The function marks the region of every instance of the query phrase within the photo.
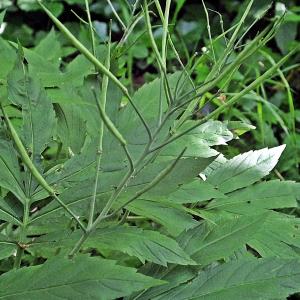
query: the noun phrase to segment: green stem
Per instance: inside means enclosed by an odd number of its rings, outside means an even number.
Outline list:
[[[184,154],[187,148],[184,148],[174,161],[157,175],[147,186],[139,191],[130,199],[120,207],[113,212],[112,214],[106,216],[106,218],[109,218],[115,215],[121,210],[129,204],[154,187],[159,183],[172,171]]]
[[[29,218],[29,208],[30,204],[29,199],[26,199],[26,201],[24,205],[23,220],[23,222],[20,229],[20,233],[19,240],[16,257],[14,263],[14,268],[16,269],[20,268],[23,254],[24,254],[24,247],[22,247],[22,244],[24,244],[24,240],[26,236],[26,229],[28,224]]]
[[[121,26],[124,31],[126,30],[126,26],[118,14],[110,0],[107,0],[108,3],[111,8],[112,11],[118,21],[121,25]]]
[[[203,0],[202,0],[202,4],[204,9],[205,14],[207,23],[207,30],[209,38],[210,46],[213,56],[214,66],[216,63],[216,58],[213,45],[212,39],[210,26],[209,15],[205,4]]]
[[[95,182],[93,196],[90,207],[90,211],[88,223],[88,228],[92,225],[94,217],[95,206],[96,202],[96,198],[98,186],[99,174],[103,149],[104,122],[103,117],[100,124],[99,140],[97,152],[98,158],[97,157],[96,171]],[[105,110],[107,97],[107,93],[109,80],[108,76],[104,75],[103,77],[101,89],[101,93],[99,101],[99,106],[103,108],[104,112]],[[111,43],[111,29],[109,35],[108,47],[108,51],[105,63],[106,68],[109,70],[110,69],[110,65]],[[100,113],[101,115],[101,110]]]
[[[207,80],[210,80],[218,70],[222,69],[229,55],[233,49],[235,41],[236,41],[238,34],[253,4],[253,1],[255,0],[250,0],[240,20],[239,21],[237,26],[231,37],[225,50],[222,56],[214,66],[211,71],[207,78]]]
[[[124,94],[128,94],[127,88],[116,78],[114,74],[109,71],[84,45],[77,39],[74,36],[46,7],[42,4],[41,0],[37,0],[38,3],[53,22],[70,41],[82,54],[96,66],[99,71],[106,75],[121,89]]]
[[[173,102],[172,98],[172,94],[168,81],[167,76],[166,63],[163,59],[159,52],[158,48],[153,35],[149,12],[147,2],[148,1],[144,0],[144,12],[147,29],[151,44],[153,50],[157,61],[159,66],[159,68],[161,75],[162,81],[164,88],[167,100],[169,105]],[[158,1],[156,1],[156,4],[159,9],[160,12],[162,10]],[[161,16],[163,23],[165,23],[165,19],[163,15]]]
[[[238,69],[243,62],[250,56],[269,41],[270,38],[274,32],[274,28],[269,29],[270,26],[266,28],[258,35],[240,52],[233,63],[224,68],[222,72],[218,73],[218,70],[211,71],[208,77],[204,83],[198,88],[191,92],[196,92],[201,95],[205,94],[207,92],[213,88],[219,83],[221,79],[226,78],[232,75],[234,71]],[[195,100],[190,102],[188,107],[179,119],[177,124],[182,124],[183,122],[189,115],[194,109],[198,101],[197,97],[194,97]],[[176,102],[180,102],[179,101],[186,96],[184,95]],[[277,25],[275,23],[274,27]]]
[[[18,246],[17,251],[14,263],[13,268],[16,269],[20,268],[21,264],[22,257],[24,253],[24,249],[19,245]]]
[[[57,201],[66,211],[72,217],[73,217],[83,231],[85,231],[85,227],[84,226],[74,213],[70,210],[66,204],[61,201],[52,188],[45,180],[43,177],[36,168],[29,157],[25,148],[17,133],[9,119],[2,105],[1,104],[1,109],[6,123],[9,130],[24,164],[25,164],[31,173],[35,178],[40,185],[48,192],[50,196],[54,197]]]
[[[147,123],[137,107],[134,103],[127,89],[116,76],[103,65],[84,45],[59,21],[41,2],[41,0],[36,0],[45,12],[50,18],[53,22],[60,30],[79,51],[102,73],[108,77],[113,82],[118,86],[128,100],[139,117],[142,123],[145,128],[150,140],[151,138],[151,131]],[[100,111],[103,115],[105,120],[103,120],[110,130],[114,135],[122,144],[126,144],[126,142],[111,120],[106,114],[104,110]]]
[[[91,18],[90,10],[88,0],[85,0],[86,13],[87,13],[89,27],[91,42],[93,55],[96,56],[95,41],[94,31]]]
[[[124,177],[115,191],[108,201],[106,205],[100,214],[92,225],[88,227],[85,233],[81,237],[78,241],[75,246],[70,253],[68,257],[73,257],[80,249],[83,244],[89,236],[96,228],[99,223],[104,220],[114,215],[124,207],[151,189],[156,185],[172,171],[186,150],[186,147],[172,163],[168,166],[155,177],[147,186],[136,193],[136,195],[119,208],[112,213],[111,215],[107,215],[114,202],[127,184],[129,180],[134,174],[134,169],[130,170]],[[142,161],[147,154],[146,150],[136,164],[136,166]]]
[[[76,244],[72,250],[69,254],[69,258],[73,258],[75,254],[79,251],[81,247],[88,237],[89,237],[90,233],[89,231],[85,231],[87,232],[81,236],[81,237]]]
[[[274,65],[267,71],[250,84],[239,93],[237,94],[221,106],[219,107],[215,110],[199,121],[193,126],[172,137],[165,142],[149,150],[151,152],[155,151],[159,149],[176,140],[202,124],[206,122],[210,119],[221,113],[229,107],[236,103],[242,97],[252,90],[256,88],[262,82],[267,79],[282,65],[295,53],[300,49],[300,47],[298,46],[288,54],[284,57],[277,63]]]
[[[166,68],[166,61],[167,45],[168,29],[169,23],[168,25],[169,19],[169,14],[170,10],[171,0],[167,0],[166,2],[165,9],[165,13],[163,23],[163,27],[162,44],[162,61],[164,65],[165,70]]]

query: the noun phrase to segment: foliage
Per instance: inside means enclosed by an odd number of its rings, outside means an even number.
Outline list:
[[[112,24],[104,40],[99,41],[96,23],[91,21],[91,12],[100,8],[85,1],[18,2],[19,9],[40,11],[47,14],[59,30],[52,29],[32,46],[0,38],[0,102],[1,106],[0,143],[0,299],[7,299],[217,299],[281,299],[299,291],[300,267],[298,202],[300,198],[300,184],[294,181],[274,179],[272,175],[286,146],[263,147],[231,155],[238,150],[230,145],[242,139],[241,135],[254,131],[249,121],[259,119],[263,127],[269,123],[258,113],[246,119],[248,107],[264,105],[269,108],[273,116],[286,130],[286,138],[297,139],[295,116],[297,112],[289,98],[291,120],[282,118],[277,106],[263,99],[260,94],[277,73],[291,96],[284,73],[280,68],[298,54],[300,46],[290,46],[280,38],[285,25],[294,21],[293,16],[278,13],[271,22],[244,45],[249,30],[242,25],[251,18],[261,19],[263,14],[254,15],[255,6],[251,0],[226,33],[222,32],[213,39],[206,4],[202,4],[208,32],[207,49],[197,58],[180,59],[183,49],[175,47],[178,36],[170,25],[185,8],[184,1],[176,1],[174,15],[170,16],[171,0],[162,7],[159,2],[138,1],[132,6],[120,5],[123,15],[113,12],[125,34],[118,40],[112,41]],[[86,15],[80,16],[82,31],[74,35],[74,25],[67,27],[57,19],[65,4],[78,3],[86,8]],[[146,57],[156,70],[147,81],[136,90],[131,76],[133,59]],[[269,62],[271,67],[258,71],[250,65],[259,55]],[[271,55],[266,46],[274,37],[284,56]],[[155,22],[162,22],[161,33],[153,32]],[[126,12],[130,12],[124,29],[121,22]],[[147,37],[133,43],[142,30]],[[212,102],[215,106],[212,111],[204,111]],[[4,11],[0,16],[0,24],[5,20]],[[150,10],[157,12],[153,20]],[[145,39],[144,49],[139,43]],[[175,61],[176,69],[169,67]],[[243,76],[244,70],[248,75],[246,80]]]

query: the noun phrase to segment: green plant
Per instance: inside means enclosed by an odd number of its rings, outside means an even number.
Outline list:
[[[164,11],[157,0],[152,7],[156,9],[163,25],[161,48],[157,43],[153,35],[148,2],[144,1],[135,13],[143,17],[160,76],[132,94],[116,74],[116,59],[124,41],[112,43],[110,35],[106,43],[96,43],[88,2],[85,0],[90,44],[85,46],[39,1],[42,8],[62,33],[80,53],[70,63],[60,59],[63,55],[57,33],[53,30],[33,49],[0,39],[3,67],[0,72],[0,97],[2,114],[0,152],[0,184],[1,188],[0,209],[0,271],[0,299],[56,299],[113,299],[124,297],[131,299],[231,299],[235,297],[254,299],[267,299],[282,298],[299,291],[300,268],[299,257],[299,219],[290,214],[290,210],[297,210],[300,191],[300,184],[290,181],[260,181],[272,171],[284,150],[284,146],[251,151],[227,159],[212,147],[224,145],[253,127],[240,121],[218,121],[214,119],[272,76],[298,49],[294,49],[211,113],[200,119],[193,119],[194,109],[201,104],[201,97],[209,93],[220,94],[213,89],[221,84],[227,87],[233,75],[242,64],[274,37],[283,18],[277,19],[231,58],[242,33],[242,27],[253,2],[249,2],[248,7],[238,23],[230,30],[232,34],[222,55],[214,58],[215,63],[203,84],[194,87],[188,68],[169,74],[167,67],[167,54],[172,50],[182,66],[168,30],[171,1],[167,1]]]

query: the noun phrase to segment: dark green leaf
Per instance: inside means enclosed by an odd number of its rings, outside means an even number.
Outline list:
[[[247,300],[268,299],[282,299],[293,293],[300,291],[299,283],[300,279],[300,263],[296,260],[289,260],[270,258],[269,259],[241,260],[233,261],[202,272],[192,281],[177,287],[152,299],[159,300],[174,299],[178,300],[189,299],[199,300],[201,299],[210,300],[223,299],[221,300],[243,299]]]
[[[133,292],[154,286],[162,283],[162,282],[146,276],[136,273],[135,269],[125,267],[116,265],[114,261],[107,260],[82,256],[73,260],[69,260],[59,257],[48,261],[42,265],[22,268],[22,269],[12,271],[0,276],[0,298],[5,300],[12,299],[18,300],[23,299],[37,300],[42,299],[49,300],[61,298],[79,300],[83,299],[92,300],[96,299],[107,300],[129,295]]]
[[[232,220],[225,220],[221,221],[216,224],[209,223],[208,221],[204,221],[197,226],[182,234],[179,238],[179,243],[186,252],[199,264],[206,265],[216,260],[224,258],[230,255],[236,250],[250,240],[263,224],[266,218],[266,214],[248,217],[238,217]]]

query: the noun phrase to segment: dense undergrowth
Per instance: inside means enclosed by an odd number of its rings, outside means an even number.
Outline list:
[[[299,104],[296,100],[299,47],[296,30],[299,20],[299,8],[290,3],[289,10],[281,3],[250,1],[238,8],[224,3],[225,12],[205,2],[188,4],[183,1],[107,1],[91,3],[82,0],[54,1],[3,1],[0,22],[3,31],[0,40],[0,102],[1,106],[0,145],[0,299],[284,299],[300,291],[300,225],[298,203],[300,199],[299,168]],[[27,14],[44,18],[26,23]],[[194,16],[196,8],[202,10],[198,19]],[[92,21],[101,14],[105,21]]]

